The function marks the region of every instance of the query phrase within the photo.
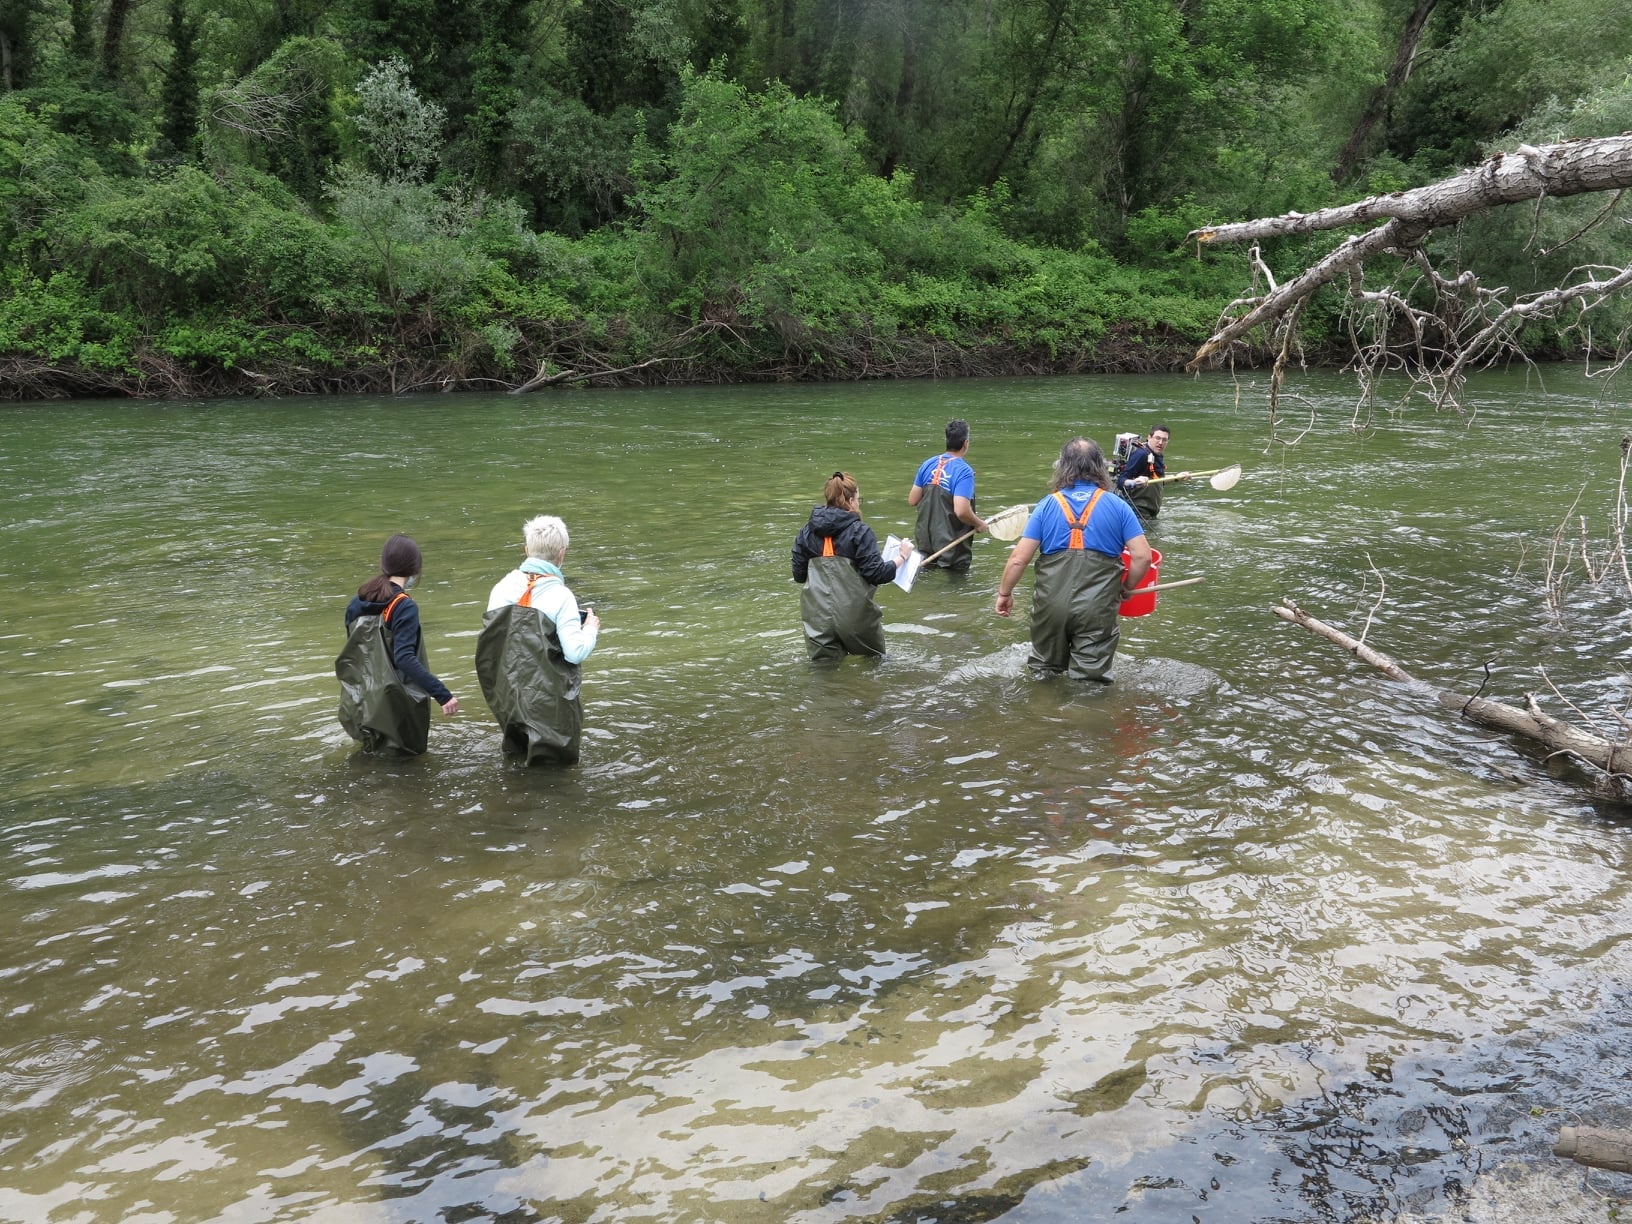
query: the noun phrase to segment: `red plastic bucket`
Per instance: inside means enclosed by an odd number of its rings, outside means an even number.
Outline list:
[[[1126,617],[1135,617],[1147,615],[1155,610],[1158,596],[1154,593],[1146,594],[1136,593],[1120,602],[1118,611],[1120,615]],[[1159,580],[1158,573],[1162,555],[1159,550],[1151,549],[1151,565],[1135,590],[1156,585]],[[1127,572],[1132,558],[1125,549],[1121,557],[1124,576]]]

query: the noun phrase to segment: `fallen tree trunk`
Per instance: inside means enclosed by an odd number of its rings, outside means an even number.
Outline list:
[[[1192,230],[1197,246],[1259,243],[1268,239],[1367,226],[1289,280],[1276,284],[1255,244],[1250,255],[1255,285],[1261,276],[1268,286],[1232,301],[1186,367],[1191,370],[1224,355],[1246,334],[1266,324],[1281,355],[1272,380],[1272,405],[1294,338],[1294,322],[1314,294],[1328,284],[1347,283],[1351,318],[1361,323],[1352,341],[1359,367],[1368,378],[1399,365],[1415,371],[1418,382],[1434,387],[1439,406],[1457,403],[1468,373],[1519,349],[1516,338],[1523,327],[1539,319],[1566,319],[1573,313],[1590,350],[1584,319],[1597,304],[1632,285],[1632,266],[1579,266],[1555,287],[1526,294],[1482,286],[1472,269],[1446,275],[1434,267],[1425,244],[1433,233],[1502,206],[1593,193],[1614,193],[1587,230],[1605,221],[1632,185],[1632,132],[1617,136],[1563,141],[1538,147],[1525,144],[1439,182],[1308,213],[1295,212]],[[1394,277],[1416,271],[1418,284],[1366,289],[1365,272],[1383,254],[1402,261]],[[1358,339],[1368,328],[1375,338],[1368,347]]]
[[[1545,714],[1533,692],[1525,696],[1525,709],[1475,696],[1471,697],[1448,690],[1437,690],[1438,704],[1456,711],[1474,723],[1524,738],[1547,750],[1549,758],[1562,754],[1593,767],[1589,789],[1594,798],[1632,806],[1632,749],[1632,739],[1611,740]],[[1403,684],[1418,682],[1389,657],[1312,616],[1289,600],[1273,608],[1276,615],[1328,640]]]

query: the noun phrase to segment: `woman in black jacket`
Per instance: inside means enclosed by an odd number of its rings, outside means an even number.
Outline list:
[[[427,701],[435,701],[446,716],[459,711],[459,701],[427,666],[417,605],[407,593],[423,569],[420,550],[410,536],[392,535],[382,550],[380,572],[364,582],[344,613],[348,640],[335,664],[342,691],[339,715],[343,728],[370,751],[396,755],[416,755],[426,750],[430,716]]]
[[[801,530],[792,549],[792,578],[802,586],[801,611],[811,661],[837,661],[847,654],[882,656],[884,652],[882,613],[872,596],[878,586],[893,580],[898,566],[912,554],[912,540],[903,540],[896,560],[882,558],[875,533],[860,518],[860,492],[852,475],[839,471],[827,481],[824,489],[825,505],[815,508],[808,523]]]

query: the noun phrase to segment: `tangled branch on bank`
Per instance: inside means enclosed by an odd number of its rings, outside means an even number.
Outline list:
[[[0,357],[0,399],[16,400],[106,396],[211,398],[357,394],[394,395],[428,391],[521,390],[570,385],[625,386],[976,377],[1124,372],[1170,372],[1180,369],[1194,342],[1169,330],[1123,327],[1079,347],[1054,349],[987,335],[956,343],[938,337],[864,330],[840,335],[818,335],[791,327],[753,331],[704,323],[641,344],[627,323],[596,330],[584,323],[518,322],[520,342],[503,357],[482,345],[445,339],[422,325],[394,336],[388,347],[371,338],[367,361],[322,367],[256,356],[249,366],[182,360],[145,348],[125,369],[110,371],[16,355]],[[536,374],[518,379],[517,368]]]

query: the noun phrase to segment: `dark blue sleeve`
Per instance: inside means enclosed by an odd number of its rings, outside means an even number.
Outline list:
[[[806,583],[808,576],[809,556],[804,546],[804,533],[803,528],[792,548],[791,564],[792,578],[798,584]]]
[[[1151,454],[1147,447],[1139,446],[1131,453],[1121,472],[1117,474],[1116,486],[1118,490],[1123,489],[1128,479],[1147,474],[1144,469],[1148,466],[1148,460]]]
[[[422,635],[417,604],[410,598],[404,598],[397,603],[389,622],[393,651],[393,662],[401,675],[424,690],[440,704],[452,699],[451,691],[419,660],[418,651]]]

